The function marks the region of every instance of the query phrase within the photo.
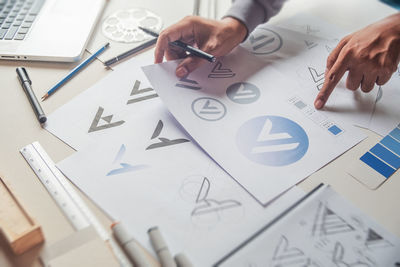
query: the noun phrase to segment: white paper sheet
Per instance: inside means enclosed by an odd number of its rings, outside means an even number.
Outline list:
[[[57,165],[72,181],[100,207],[114,219],[123,222],[134,237],[146,248],[152,251],[146,231],[153,226],[158,226],[166,240],[172,254],[184,252],[196,266],[209,266],[234,247],[241,243],[244,239],[305,193],[295,187],[265,209],[253,198],[196,145],[188,140],[183,132],[176,126],[176,122],[163,106],[160,105],[143,116],[135,119],[135,123],[130,123],[125,131],[121,131],[106,144],[92,145],[76,153]]]
[[[367,267],[398,266],[394,264],[400,261],[400,239],[387,231],[360,211],[354,206],[328,187],[324,187],[318,191],[271,227],[260,233],[252,241],[236,251],[222,263],[217,266],[242,266],[287,266],[342,267],[358,266]]]
[[[317,26],[313,26],[318,21],[314,16],[309,23],[303,16],[299,16],[282,23],[286,28],[268,25],[261,25],[252,32],[243,47],[259,58],[271,64],[287,77],[292,79],[297,82],[301,89],[301,95],[308,103],[313,103],[317,94],[322,87],[325,79],[324,74],[326,67],[326,61],[329,54],[336,45],[339,39],[324,39],[316,35],[298,32],[288,28],[290,27],[304,31],[304,24],[308,32],[332,37],[335,33],[334,30],[336,27],[332,26],[331,31],[327,32],[326,28],[328,23],[321,21]],[[331,119],[344,121],[348,123],[366,128],[369,126],[377,95],[378,89],[377,85],[370,93],[364,93],[360,90],[354,91],[348,90],[345,85],[347,73],[335,88],[322,112],[327,112]],[[341,36],[344,32],[337,30],[337,35]],[[322,30],[317,30],[319,26]],[[295,21],[298,26],[294,25]]]
[[[116,70],[111,73],[91,87],[83,92],[48,116],[49,117],[44,128],[77,150],[95,142],[107,138],[111,138],[120,131],[125,131],[130,119],[139,116],[156,106],[160,105],[160,100],[155,92],[150,85],[140,68],[140,66],[148,64],[153,61],[153,54],[148,54],[140,57],[140,59],[134,58],[126,62]]]
[[[397,71],[393,74],[389,82],[381,87],[381,91],[378,97],[375,109],[370,122],[369,129],[383,136],[387,135],[390,131],[398,125],[400,121],[400,66]]]
[[[257,199],[264,204],[320,168],[362,140],[364,136],[351,126],[341,122],[332,120],[326,115],[314,110],[312,103],[306,102],[295,84],[268,65],[239,47],[234,52],[213,64],[207,64],[183,79],[178,79],[174,74],[178,61],[149,66],[143,68],[149,80],[173,115],[210,156],[215,160]]]

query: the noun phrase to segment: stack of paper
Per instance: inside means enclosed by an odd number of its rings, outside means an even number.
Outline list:
[[[260,26],[243,46],[212,64],[207,64],[186,77],[178,80],[175,75],[176,61],[145,67],[146,77],[140,68],[152,62],[152,55],[130,60],[106,77],[49,116],[46,129],[79,151],[58,164],[63,173],[114,219],[130,226],[129,231],[147,248],[151,248],[146,232],[150,227],[158,225],[174,253],[184,251],[196,265],[207,266],[214,263],[303,195],[302,191],[293,186],[361,141],[364,137],[352,124],[370,126],[377,90],[369,94],[347,91],[342,84],[334,92],[325,111],[316,111],[313,107],[313,100],[323,81],[323,69],[326,57],[337,33],[331,32],[318,33],[330,28],[325,26],[320,28],[300,17],[278,27]]]

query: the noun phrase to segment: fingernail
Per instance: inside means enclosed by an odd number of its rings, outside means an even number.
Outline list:
[[[183,67],[179,67],[176,71],[176,75],[181,78],[182,77],[186,76],[188,73],[187,69],[186,68],[182,66]]]
[[[315,107],[318,109],[321,109],[323,107],[324,103],[322,100],[318,99],[315,103]]]

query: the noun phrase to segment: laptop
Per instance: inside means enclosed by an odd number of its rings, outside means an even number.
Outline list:
[[[0,0],[0,59],[11,60],[47,61],[70,62],[78,61],[81,57],[91,34],[103,10],[106,0]]]

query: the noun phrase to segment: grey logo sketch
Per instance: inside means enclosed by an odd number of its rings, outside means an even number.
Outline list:
[[[211,121],[216,121],[221,119],[225,116],[226,112],[226,108],[224,104],[218,100],[213,98],[206,97],[202,97],[193,101],[192,106],[192,110],[195,115],[204,120]]]
[[[311,77],[316,85],[318,92],[321,89],[324,83],[325,77],[324,78],[325,73],[324,72],[320,73],[314,68],[312,67],[308,67],[309,72],[311,76]]]
[[[219,60],[214,66],[211,72],[208,76],[208,78],[231,78],[235,76],[236,75],[231,69],[225,68],[222,67],[222,64]]]
[[[132,96],[133,98],[127,101],[127,105],[150,99],[157,97],[159,96],[155,93],[154,93],[154,89],[149,87],[147,88],[139,89],[140,87],[141,82],[138,80],[136,80],[134,84],[133,88],[130,94],[131,98]],[[148,94],[150,93],[148,92],[153,92],[153,93]]]
[[[368,230],[366,239],[365,244],[366,247],[371,249],[378,248],[390,247],[393,246],[391,243],[386,240],[380,235],[375,231],[373,229],[369,228]]]
[[[198,83],[197,81],[189,79],[186,75],[186,77],[184,77],[179,80],[181,82],[176,83],[175,86],[178,87],[187,89],[196,90],[200,90],[201,88]]]
[[[229,209],[241,206],[242,204],[235,200],[231,200],[231,199],[219,201],[208,197],[209,192],[211,187],[210,182],[206,177],[204,177],[199,191],[196,198],[196,207],[192,210],[191,216],[198,216],[215,212],[218,212],[222,210]]]
[[[305,43],[307,48],[310,49],[311,49],[317,46],[318,44],[312,41],[308,41],[306,40],[304,41]]]
[[[151,140],[158,138],[159,142],[154,143],[147,147],[146,150],[154,149],[163,147],[168,146],[179,144],[187,142],[191,142],[188,140],[183,138],[170,140],[170,139],[162,137],[159,137],[164,126],[162,120],[159,120],[155,129],[152,135]]]
[[[340,234],[353,231],[356,229],[333,211],[321,203],[319,203],[315,219],[314,219],[312,231],[312,235],[324,236],[331,235]]]
[[[121,121],[111,122],[113,117],[113,115],[110,115],[102,117],[103,111],[104,113],[104,108],[100,106],[94,118],[88,131],[88,133],[89,133],[106,129],[116,127],[121,125],[126,122],[122,120]],[[99,125],[101,120],[105,122],[105,124]]]
[[[250,83],[244,82],[238,82],[240,83],[235,83],[229,86],[227,89],[226,93],[230,100],[236,103],[241,104],[249,104],[254,102],[258,100],[260,96],[260,90],[254,85]]]
[[[358,260],[357,261],[352,263],[348,263],[344,261],[345,248],[343,246],[340,242],[336,242],[335,245],[332,258],[333,263],[338,267],[370,267],[371,265],[365,262]]]
[[[288,240],[286,236],[282,235],[274,251],[272,259],[273,263],[272,267],[289,266],[313,266],[317,267],[317,265],[311,261],[311,259],[305,255],[303,251],[296,247],[291,247]]]
[[[318,30],[318,29],[313,30],[315,29],[311,29],[313,28],[309,25],[306,25],[306,33],[309,34],[315,34],[321,31]]]
[[[253,53],[255,54],[264,55],[273,53],[277,51],[281,48],[283,43],[282,40],[281,36],[277,33],[269,29],[263,28],[257,28],[254,32],[250,34],[248,41]]]
[[[121,162],[122,158],[124,155],[126,151],[126,146],[123,144],[122,144],[113,162],[114,164],[119,162],[119,166],[120,164],[121,168],[114,169],[109,172],[108,172],[106,176],[118,175],[119,174],[136,171],[148,167],[145,165],[133,165],[126,163]]]

